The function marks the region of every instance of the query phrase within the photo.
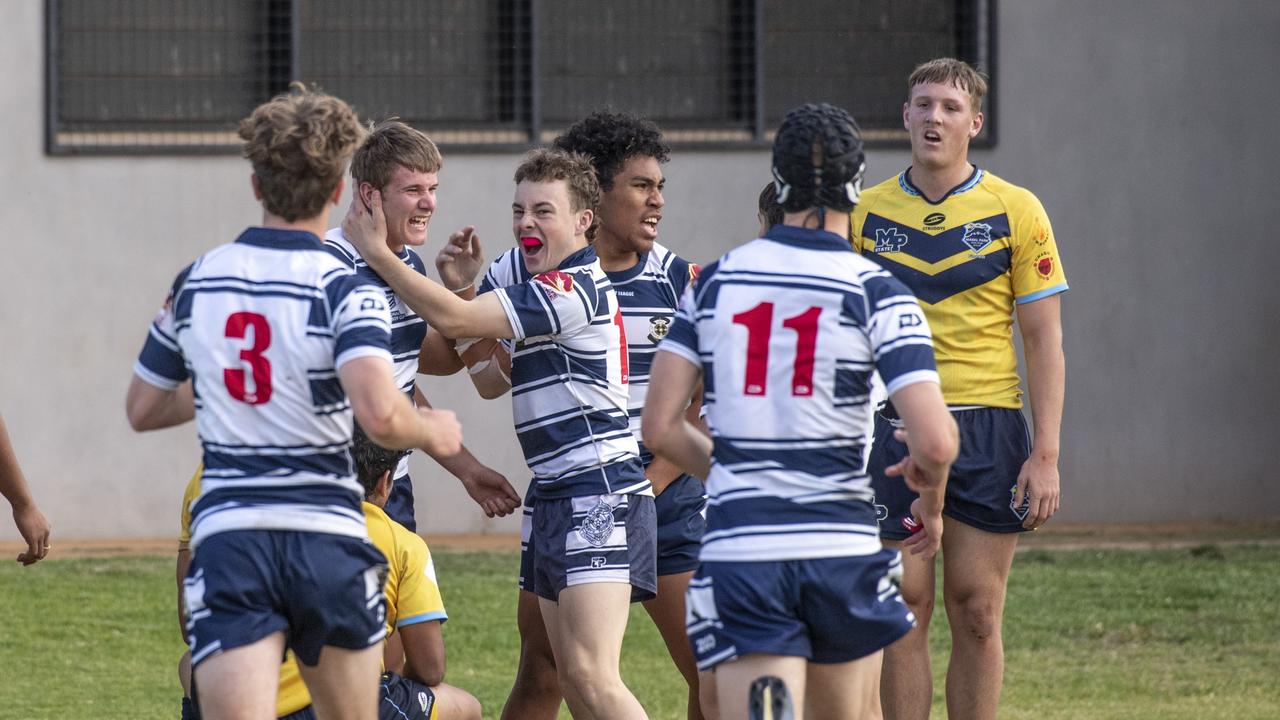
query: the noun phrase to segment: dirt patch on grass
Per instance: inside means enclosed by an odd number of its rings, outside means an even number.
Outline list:
[[[1090,524],[1050,524],[1041,530],[1021,535],[1018,550],[1058,550],[1104,548],[1151,549],[1192,547],[1213,544],[1280,544],[1280,518],[1274,521],[1242,524],[1210,523],[1135,524],[1100,525]],[[132,555],[173,555],[177,548],[176,540],[169,538],[64,540],[55,536],[49,557],[58,558]],[[517,550],[521,543],[517,534],[425,534],[425,539],[432,548],[466,551],[500,551]],[[15,557],[26,546],[19,542],[0,541],[0,557]]]

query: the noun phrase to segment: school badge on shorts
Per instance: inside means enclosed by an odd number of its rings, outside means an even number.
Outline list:
[[[1030,491],[1026,492],[1021,506],[1015,506],[1014,502],[1016,497],[1017,486],[1015,483],[1010,489],[1010,501],[1009,506],[1014,515],[1020,520],[1024,520],[1029,512],[1031,497]]]
[[[594,547],[602,547],[608,542],[613,530],[614,522],[613,507],[600,497],[597,502],[587,513],[577,530],[580,536],[590,545]]]

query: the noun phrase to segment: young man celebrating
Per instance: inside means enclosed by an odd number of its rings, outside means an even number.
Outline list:
[[[512,228],[519,246],[494,262],[478,294],[471,285],[450,291],[408,268],[387,249],[380,195],[373,192],[370,213],[354,202],[343,227],[345,233],[373,269],[409,304],[447,337],[459,338],[457,348],[482,396],[494,398],[511,390],[516,431],[534,479],[532,492],[537,493],[530,530],[536,550],[526,566],[552,646],[561,687],[572,712],[578,717],[641,718],[645,713],[620,678],[618,665],[630,600],[651,598],[656,589],[654,573],[655,529],[652,489],[640,463],[627,416],[627,352],[621,311],[611,285],[587,239],[599,200],[599,187],[586,158],[542,149],[529,154],[517,169]],[[511,353],[494,338],[515,341]]]
[[[367,207],[374,189],[380,192],[387,225],[387,246],[405,265],[425,275],[425,265],[414,249],[427,243],[429,224],[437,207],[436,194],[443,160],[435,144],[424,134],[398,121],[386,121],[375,126],[357,149],[350,164],[356,198]],[[391,288],[369,268],[357,250],[344,238],[341,228],[333,228],[325,236],[325,246],[360,279],[383,290],[392,318],[391,346],[397,384],[421,407],[431,407],[415,382],[417,373],[450,374],[462,368],[451,344],[399,299]],[[464,447],[458,455],[432,458],[462,482],[465,489],[489,517],[510,515],[519,505],[519,496],[502,475],[482,464]],[[417,530],[414,512],[414,496],[407,454],[400,461],[385,512],[393,519],[413,532]]]
[[[363,134],[356,116],[343,101],[299,87],[258,107],[239,127],[252,168],[251,187],[263,206],[263,226],[246,230],[235,242],[212,250],[179,274],[140,354],[126,400],[129,422],[138,431],[167,427],[196,418],[204,453],[202,493],[192,508],[192,560],[184,588],[189,640],[205,718],[273,717],[280,661],[286,647],[294,651],[320,718],[376,718],[379,642],[385,634],[384,558],[369,541],[350,451],[353,415],[384,447],[419,447],[448,456],[459,451],[461,433],[451,412],[415,409],[394,383],[389,349],[390,319],[382,292],[358,282],[323,247],[319,238],[342,191],[344,168]]]
[[[1060,493],[1057,463],[1065,385],[1059,295],[1068,288],[1048,218],[1035,195],[970,164],[967,152],[983,123],[984,78],[963,61],[946,58],[924,63],[911,74],[903,112],[912,147],[912,167],[866,192],[852,215],[854,246],[903,281],[918,296],[932,329],[943,393],[961,429],[961,454],[952,468],[946,501],[943,596],[952,632],[952,652],[947,674],[946,698],[950,717],[995,718],[1003,678],[1002,617],[1007,580],[1019,532],[1039,528],[1057,511]],[[907,558],[902,593],[920,621],[908,638],[886,650],[882,688],[886,718],[918,720],[930,714],[931,694],[927,633],[935,595],[935,562],[927,557]],[[877,419],[870,467],[885,538],[896,542],[906,537],[901,522],[914,496],[885,476],[885,469],[899,461],[906,449],[893,436],[892,412]],[[1028,444],[1012,332],[1014,314],[1023,340],[1035,434]]]
[[[667,162],[669,150],[656,124],[633,115],[599,110],[573,125],[553,142],[556,148],[589,156],[602,192],[593,247],[616,293],[626,331],[630,429],[640,442],[640,417],[657,343],[667,332],[681,296],[699,268],[655,241],[665,202],[661,164]],[[704,522],[701,512],[705,504],[702,482],[652,454],[640,443],[640,458],[656,495],[657,535],[657,597],[644,603],[689,687],[687,706],[690,719],[701,719],[696,666],[684,627],[684,595],[695,568]],[[540,615],[531,575],[525,575],[520,594],[518,621],[521,637],[521,653],[516,679],[503,712],[503,718],[537,720],[556,718],[561,701],[553,655]],[[438,265],[443,281],[460,286],[470,281],[479,270],[473,246],[459,244],[454,254],[458,261]],[[526,494],[526,523],[530,520],[535,496]],[[692,403],[690,411],[696,421],[699,403]]]
[[[871,373],[878,370],[907,422],[902,437],[912,452],[893,470],[922,494],[914,509],[925,529],[908,543],[913,551],[932,556],[939,544],[945,475],[956,451],[956,431],[939,391],[928,327],[918,305],[899,281],[849,249],[848,213],[857,201],[863,166],[862,141],[848,113],[828,105],[806,105],[789,111],[774,142],[773,165],[784,222],[707,266],[682,303],[673,327],[659,348],[643,418],[644,441],[654,453],[707,480],[708,512],[700,566],[688,590],[688,633],[702,670],[714,670],[719,709],[723,718],[748,718],[749,688],[763,675],[779,678],[793,697],[795,717],[862,718],[877,717],[881,649],[903,636],[913,623],[894,582],[900,553],[880,546],[863,455]],[[685,418],[686,400],[701,376],[710,439]]]

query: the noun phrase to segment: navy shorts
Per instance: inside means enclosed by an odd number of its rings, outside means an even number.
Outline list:
[[[682,475],[665,488],[655,499],[657,530],[657,576],[668,575],[691,571],[697,568],[701,541],[706,525],[704,513],[706,502],[704,487],[700,480],[693,476]]]
[[[432,720],[436,699],[430,687],[414,680],[399,675],[393,672],[385,672],[381,679],[378,715],[379,720]]]
[[[413,487],[409,475],[394,479],[386,504],[383,509],[390,518],[416,534],[415,505]]]
[[[387,569],[385,557],[367,540],[331,534],[260,530],[218,532],[203,541],[196,550],[183,585],[193,666],[222,651],[251,644],[275,632],[284,631],[287,645],[306,665],[315,666],[324,645],[359,650],[379,643],[385,635],[386,600],[383,590]]]
[[[951,469],[945,499],[944,514],[973,527],[993,533],[1025,532],[1021,524],[1029,509],[1029,500],[1015,508],[1012,501],[1021,467],[1030,455],[1030,440],[1025,419],[1020,410],[999,408],[977,408],[952,412],[959,429],[959,454]],[[884,418],[876,414],[874,442],[868,463],[882,538],[890,540],[903,540],[910,534],[902,527],[902,519],[909,514],[910,504],[918,495],[906,487],[901,477],[886,477],[883,469],[900,461],[907,453],[906,446],[892,437],[894,427]]]
[[[656,523],[653,497],[611,494],[566,498],[526,500],[523,522],[520,587],[550,600],[557,600],[560,592],[568,586],[598,582],[618,582],[632,585],[632,602],[649,600],[656,595]]]
[[[754,562],[702,562],[686,593],[687,629],[700,672],[749,653],[802,657],[814,663],[844,663],[872,654],[899,639],[912,628],[916,620],[900,596],[901,556],[896,550],[883,549],[873,555],[801,560]]]

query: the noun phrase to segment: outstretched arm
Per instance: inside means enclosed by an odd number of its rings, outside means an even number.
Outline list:
[[[36,505],[11,444],[4,421],[0,417],[0,492],[10,503],[15,523],[20,534],[29,547],[26,551],[18,555],[16,559],[24,565],[30,565],[44,558],[49,550],[48,542],[51,530],[50,524]]]
[[[450,456],[431,456],[448,472],[458,478],[470,496],[482,509],[488,517],[505,517],[520,507],[521,499],[518,493],[503,475],[479,462],[464,445],[459,452]],[[430,404],[419,388],[415,388],[415,402],[420,407],[431,408]]]
[[[387,247],[385,217],[382,210],[380,193],[373,191],[370,210],[366,211],[363,203],[358,198],[353,201],[342,226],[345,237],[358,248],[364,260],[411,308],[448,337],[514,338],[510,322],[497,297],[489,293],[469,301],[460,298],[441,285],[419,274],[399,260]]]

